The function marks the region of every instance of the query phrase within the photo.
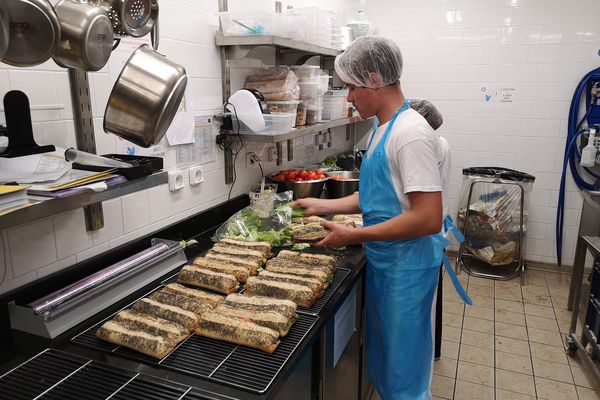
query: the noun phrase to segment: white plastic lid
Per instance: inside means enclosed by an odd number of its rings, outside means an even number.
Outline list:
[[[293,65],[289,67],[291,68],[289,69],[296,70],[296,69],[299,70],[305,69],[310,70],[315,70],[320,68],[319,66],[309,65]]]

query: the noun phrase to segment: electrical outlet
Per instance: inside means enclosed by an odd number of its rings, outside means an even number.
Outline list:
[[[186,181],[188,177],[188,170],[175,170],[168,172],[168,182],[170,191],[176,191],[186,186]]]
[[[254,168],[257,166],[260,159],[256,153],[254,152],[247,152],[246,155],[246,168],[250,168],[248,169]]]
[[[200,166],[197,166],[189,168],[189,177],[190,185],[196,185],[200,183],[204,182],[204,178],[201,167]]]
[[[269,162],[276,161],[277,159],[277,152],[276,147],[272,146],[267,149],[267,158]]]

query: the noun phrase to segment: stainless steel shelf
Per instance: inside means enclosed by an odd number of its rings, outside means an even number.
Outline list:
[[[600,257],[600,237],[592,236],[582,236],[583,241],[586,243],[587,249],[591,252],[594,257]]]
[[[62,198],[49,198],[38,196],[28,196],[32,200],[40,202],[15,211],[0,217],[0,230],[45,218],[54,216],[63,212],[83,207],[87,205],[104,201],[138,191],[163,184],[168,183],[168,175],[166,171],[162,171],[142,178],[118,184],[102,192],[95,192],[87,190],[75,195]]]
[[[335,56],[341,53],[341,50],[333,49],[310,44],[302,41],[275,36],[267,35],[239,36],[224,36],[222,32],[217,31],[215,38],[216,45],[221,46],[277,46],[289,49],[296,50],[308,53],[330,56]]]
[[[358,117],[354,117],[350,118],[346,118],[328,121],[296,128],[288,132],[265,134],[260,134],[256,133],[250,134],[246,134],[242,133],[241,136],[245,139],[252,142],[267,143],[276,143],[324,131],[328,129],[366,121]]]

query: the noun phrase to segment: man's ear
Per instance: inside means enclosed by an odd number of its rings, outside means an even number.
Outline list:
[[[384,86],[383,80],[380,74],[375,72],[370,72],[369,75],[370,80],[373,88],[378,88]]]

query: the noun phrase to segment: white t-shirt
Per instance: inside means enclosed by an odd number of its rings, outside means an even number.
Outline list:
[[[449,177],[450,161],[449,146],[446,140],[438,135],[418,112],[409,108],[398,115],[390,133],[386,146],[386,155],[389,162],[392,181],[399,200],[403,209],[407,210],[411,208],[407,194],[413,192],[443,192],[443,217],[447,216],[447,202],[445,198],[445,187]],[[378,144],[388,126],[389,122],[378,127],[368,152],[369,156]],[[368,136],[367,145],[372,133]]]

